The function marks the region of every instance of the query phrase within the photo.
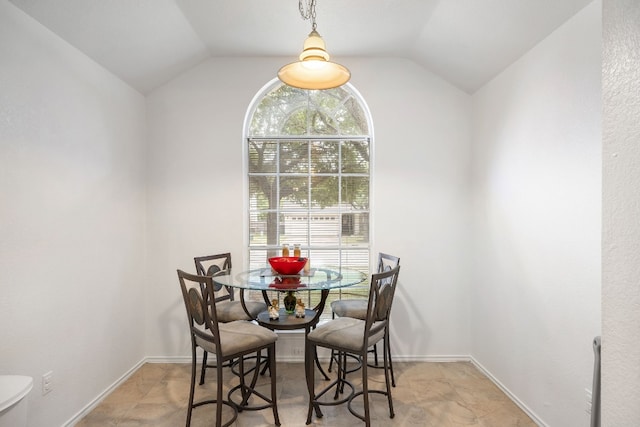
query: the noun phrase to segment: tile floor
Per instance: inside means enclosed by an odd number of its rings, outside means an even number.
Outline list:
[[[485,427],[506,427],[537,426],[534,422],[488,379],[469,362],[436,363],[432,362],[396,362],[394,365],[397,387],[392,389],[395,417],[390,420],[386,398],[376,394],[371,394],[372,426]],[[152,364],[146,363],[75,426],[80,427],[138,426],[177,427],[185,425],[190,376],[190,364]],[[303,363],[277,363],[278,410],[282,427],[305,427],[308,397],[304,378]],[[345,405],[322,407],[324,418],[313,417],[312,425],[337,427],[364,426],[363,422],[351,415]],[[273,426],[273,416],[271,408],[259,411],[245,411],[239,414],[234,426],[241,427]],[[213,425],[215,409],[210,404],[194,409],[191,426],[196,427]],[[196,385],[196,400],[205,396],[215,396],[215,369],[207,371],[207,382],[202,386]],[[371,388],[384,389],[384,377],[380,369],[369,369]],[[225,369],[225,388],[237,384],[237,377]],[[258,380],[262,391],[269,396],[269,374]],[[357,388],[360,375],[358,371],[348,376]],[[319,390],[325,382],[317,373],[316,383]],[[223,418],[230,414],[230,409],[225,411]]]

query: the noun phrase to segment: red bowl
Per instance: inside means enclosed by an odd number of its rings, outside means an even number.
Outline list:
[[[278,273],[282,275],[296,275],[303,269],[305,264],[306,264],[307,258],[299,257],[273,257],[268,260],[272,268]]]

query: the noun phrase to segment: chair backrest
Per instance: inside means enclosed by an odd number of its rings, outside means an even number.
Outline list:
[[[217,353],[220,348],[220,341],[216,309],[215,304],[211,304],[211,301],[214,296],[214,290],[213,281],[211,276],[202,276],[190,274],[181,270],[177,270],[178,275],[191,333],[192,345],[198,345],[202,346],[202,341],[208,342],[214,345]]]
[[[231,253],[223,253],[212,255],[196,257],[195,256],[194,261],[196,269],[198,275],[203,276],[212,276],[221,271],[227,271],[231,269]],[[214,299],[217,302],[228,300],[234,301],[234,290],[230,287],[224,287],[224,288],[226,292],[220,292],[223,288],[223,286],[214,283],[214,290],[215,294]]]
[[[400,262],[400,258],[395,256],[380,252],[378,258],[378,265],[377,272],[379,273],[390,270],[398,266]]]
[[[366,343],[372,337],[382,332],[387,325],[390,314],[398,279],[400,268],[398,264],[396,267],[386,271],[372,274],[368,302],[367,313],[365,321],[365,331]],[[370,342],[367,346],[371,345]]]

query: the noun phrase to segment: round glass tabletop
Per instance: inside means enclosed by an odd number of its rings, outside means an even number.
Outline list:
[[[312,268],[307,272],[302,271],[300,275],[280,275],[276,273],[269,267],[245,271],[240,271],[233,269],[222,271],[213,276],[213,281],[219,285],[230,286],[235,288],[255,290],[328,290],[355,285],[364,282],[368,275],[359,271],[344,267],[323,266]]]

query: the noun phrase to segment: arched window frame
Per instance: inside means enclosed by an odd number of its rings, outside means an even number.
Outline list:
[[[344,265],[369,273],[371,260],[371,227],[373,220],[371,213],[372,199],[371,195],[373,154],[373,123],[368,107],[360,93],[349,83],[341,87],[340,91],[329,95],[348,95],[344,98],[324,97],[329,103],[335,99],[340,99],[333,110],[321,108],[320,104],[312,102],[315,97],[328,95],[319,91],[303,91],[284,86],[278,79],[274,79],[263,87],[254,97],[246,112],[243,129],[244,223],[244,240],[247,253],[248,268],[260,268],[266,264],[266,258],[279,255],[283,243],[290,245],[301,243],[303,256],[309,256],[313,266],[314,261],[334,265]],[[270,196],[277,201],[269,200],[269,206],[277,205],[275,209],[258,210],[250,185],[256,182],[256,175],[275,175],[277,191],[286,190],[286,185],[280,183],[286,179],[305,179],[305,172],[282,172],[281,145],[305,143],[310,155],[306,158],[308,165],[308,185],[309,197],[306,203],[306,210],[290,202],[288,210],[284,209],[280,193]],[[261,134],[251,131],[253,119],[260,104],[271,94],[281,88],[295,93],[294,104],[290,100],[269,106],[281,115],[278,132],[270,131],[274,123],[262,123]],[[337,178],[338,203],[325,211],[313,205],[315,199],[310,193],[318,187],[312,182],[322,176],[327,179]],[[327,174],[312,172],[314,163],[313,150],[318,144],[329,144],[321,147],[336,147],[339,159],[337,172]],[[343,211],[343,194],[349,187],[362,188],[351,182],[366,182],[367,188],[366,209]],[[255,171],[255,164],[250,165],[250,155],[258,156],[254,145],[254,150],[249,149],[251,144],[262,144],[263,154],[267,152],[266,144],[273,144],[274,166],[278,171]],[[335,245],[313,242],[311,222],[331,224],[337,217],[340,224],[326,225],[339,227]],[[350,112],[357,111],[359,123],[366,123],[366,131],[358,134],[340,128],[340,112],[345,110]],[[368,157],[366,177],[362,171],[349,173],[348,162],[348,153],[364,150],[365,145]],[[273,215],[263,222],[272,224],[267,239],[272,242],[256,245],[254,237],[259,233],[251,228],[260,222],[255,219],[258,214]],[[289,123],[292,111],[298,113],[305,110],[306,129],[282,135],[282,128]],[[301,219],[305,220],[307,236],[297,235],[288,239],[283,237],[282,228],[292,228],[288,225]],[[350,245],[344,234],[344,229],[353,230],[353,222],[362,224],[366,222],[366,237],[359,230],[358,238],[363,240]],[[321,113],[313,114],[321,117],[319,126],[310,126],[310,111]],[[324,130],[334,129],[334,132],[308,134],[310,128]],[[339,299],[345,294],[344,290],[340,292],[333,292],[329,299]],[[348,289],[350,294],[363,295],[363,289]],[[321,120],[325,117],[332,119],[331,126],[324,126]],[[295,169],[297,163],[291,161],[291,167]],[[272,236],[276,227],[277,237]],[[344,106],[354,100],[355,104]],[[326,216],[318,213],[326,211]],[[300,129],[292,125],[293,130]],[[324,150],[316,148],[320,153]]]

